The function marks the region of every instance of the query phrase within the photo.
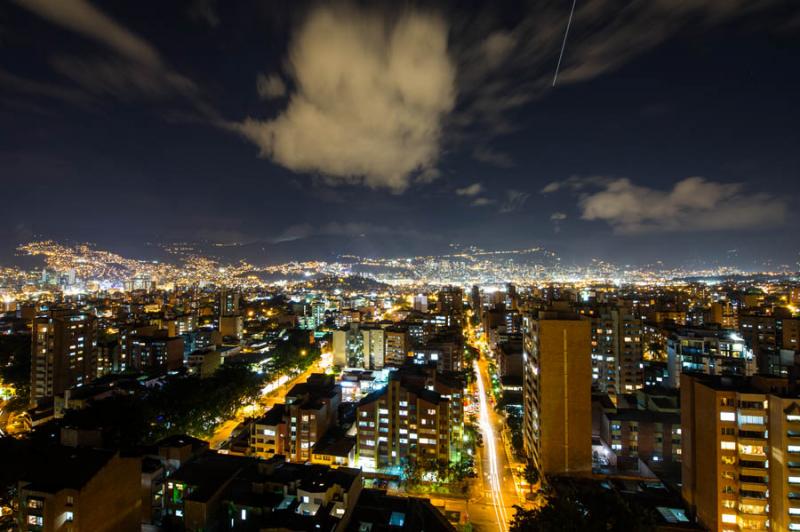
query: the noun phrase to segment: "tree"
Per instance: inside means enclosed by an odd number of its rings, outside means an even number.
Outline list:
[[[592,481],[571,481],[557,482],[555,491],[544,506],[528,510],[517,506],[510,528],[510,532],[570,532],[575,531],[598,532],[649,532],[655,530],[654,521],[651,514],[640,506],[625,500],[615,491],[601,487]]]
[[[524,479],[528,482],[529,486],[530,493],[533,493],[533,488],[535,484],[539,482],[540,477],[538,468],[531,462],[528,462],[525,467],[524,474]]]

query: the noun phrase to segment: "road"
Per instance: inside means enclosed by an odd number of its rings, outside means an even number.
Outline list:
[[[270,389],[270,391],[261,396],[257,403],[243,407],[238,411],[235,418],[226,421],[219,426],[209,441],[209,447],[212,449],[219,449],[231,436],[234,429],[248,417],[255,417],[264,413],[275,404],[282,401],[289,389],[298,383],[305,382],[312,373],[323,371],[320,360],[317,360],[304,372],[280,385],[275,384],[275,387]]]
[[[502,420],[495,412],[489,400],[489,379],[487,362],[482,358],[480,362],[475,360],[474,367],[477,378],[476,382],[479,401],[479,422],[484,444],[480,451],[480,479],[477,486],[480,490],[480,496],[469,503],[468,508],[470,519],[476,530],[480,530],[505,532],[514,514],[513,506],[522,503],[508,458],[507,451],[501,436]]]

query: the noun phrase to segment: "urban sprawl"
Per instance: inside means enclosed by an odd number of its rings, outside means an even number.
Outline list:
[[[0,267],[0,528],[34,530],[456,530],[587,530],[586,523],[607,522],[612,530],[800,530],[800,281],[788,266],[753,274],[718,266],[689,271],[662,266],[622,267],[597,260],[586,266],[565,266],[556,254],[541,248],[499,251],[455,247],[447,256],[383,259],[343,256],[329,262],[313,261],[261,266],[212,258],[186,243],[160,246],[168,260],[134,260],[87,244],[67,245],[45,240],[20,246],[19,253],[41,263],[35,268]]]

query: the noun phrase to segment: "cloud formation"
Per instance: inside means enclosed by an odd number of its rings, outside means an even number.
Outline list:
[[[50,58],[50,64],[55,71],[77,83],[90,93],[96,95],[109,94],[124,100],[129,100],[135,97],[158,98],[177,95],[185,98],[206,117],[215,117],[217,113],[200,97],[198,88],[193,81],[174,70],[163,59],[155,47],[85,0],[12,0],[19,5],[46,20],[101,44],[106,48],[106,53],[88,57],[82,57],[58,53]]]
[[[555,66],[571,4],[560,0],[541,0],[523,3],[527,11],[513,27],[499,25],[496,4],[490,4],[480,15],[459,17],[452,33],[458,37],[454,47],[458,61],[458,83],[461,99],[458,111],[451,121],[462,129],[473,125],[481,142],[514,129],[512,113],[522,106],[550,92]],[[577,3],[559,76],[558,85],[573,84],[589,80],[614,70],[651,50],[686,29],[700,31],[723,24],[737,18],[765,13],[784,4],[783,0],[632,0],[625,2],[614,0],[593,0]],[[481,152],[477,150],[473,154],[480,161]]]
[[[483,197],[479,197],[475,199],[470,203],[470,206],[477,207],[481,207],[491,205],[495,203],[495,200],[489,198]]]
[[[522,208],[530,196],[530,194],[519,190],[510,189],[506,191],[506,197],[499,210],[500,213],[511,213],[517,211]]]
[[[287,89],[285,84],[279,75],[275,74],[265,75],[260,73],[257,78],[257,89],[259,96],[263,99],[273,99],[282,97],[286,95]]]
[[[785,221],[787,207],[784,201],[765,194],[745,194],[742,184],[730,184],[709,181],[701,177],[689,177],[676,183],[671,190],[662,190],[636,185],[627,179],[608,180],[599,191],[583,194],[579,201],[582,219],[603,221],[609,224],[615,232],[625,234],[666,231],[710,231],[752,229],[779,225]]]
[[[53,23],[97,41],[132,61],[155,68],[161,66],[162,61],[156,49],[144,40],[134,34],[96,8],[86,0],[12,0],[19,5],[31,11]]]
[[[387,18],[375,12],[343,7],[320,6],[313,10],[291,41],[287,63],[296,90],[290,96],[286,109],[272,121],[249,118],[231,126],[259,147],[262,155],[294,171],[320,173],[329,184],[361,183],[373,188],[386,188],[396,192],[405,191],[416,175],[434,167],[439,157],[443,118],[453,109],[456,97],[455,68],[447,49],[448,26],[440,16],[419,11],[408,11],[396,18]]]
[[[560,212],[555,212],[550,215],[550,220],[553,226],[554,233],[560,233],[561,229],[561,224],[567,217],[566,213]]]
[[[514,162],[509,154],[495,150],[486,146],[478,146],[473,152],[472,157],[481,162],[503,168],[510,168],[514,166]]]
[[[483,185],[478,182],[472,184],[462,188],[456,189],[456,194],[460,196],[476,196],[481,193],[484,189]]]

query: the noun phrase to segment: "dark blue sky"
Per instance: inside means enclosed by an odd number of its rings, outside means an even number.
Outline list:
[[[0,184],[4,201],[0,256],[8,259],[17,243],[36,237],[90,241],[129,253],[147,253],[146,242],[178,239],[254,243],[253,260],[326,255],[334,251],[389,255],[443,251],[451,242],[493,248],[544,245],[577,262],[597,256],[623,264],[661,260],[674,263],[796,264],[800,249],[796,208],[800,187],[800,70],[800,11],[782,2],[704,1],[579,1],[558,86],[550,87],[570,2],[517,2],[500,10],[493,3],[419,4],[404,8],[293,2],[290,8],[269,2],[87,2],[80,0],[17,0],[0,6]]]

